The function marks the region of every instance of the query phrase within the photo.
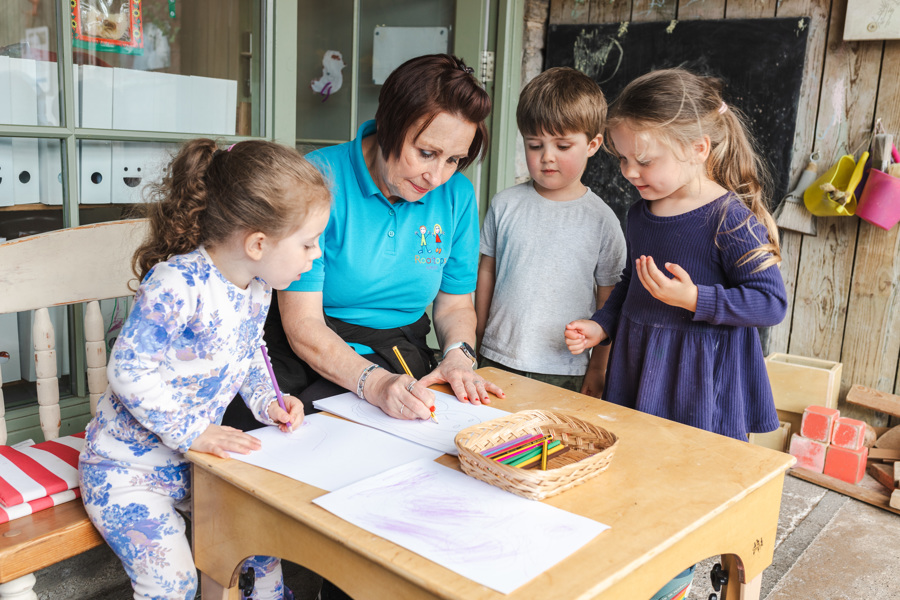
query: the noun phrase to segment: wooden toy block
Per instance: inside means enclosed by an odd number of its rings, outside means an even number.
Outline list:
[[[791,437],[790,449],[789,453],[797,459],[797,463],[795,467],[806,469],[818,473],[823,473],[826,455],[827,444],[814,440],[803,437],[794,433]]]
[[[837,408],[842,368],[842,363],[782,353],[773,353],[766,358],[765,362],[777,409],[801,414],[808,405],[816,405],[832,408]]]
[[[860,385],[853,385],[847,394],[846,401],[863,407],[894,416],[900,417],[900,396],[877,390]]]
[[[770,448],[780,452],[785,452],[790,438],[791,426],[789,422],[780,421],[779,428],[771,432],[765,433],[751,433],[749,436],[750,443],[761,446]]]
[[[831,440],[832,432],[835,421],[839,418],[840,414],[837,409],[814,405],[807,407],[804,411],[802,419],[800,433],[803,437],[828,444]]]
[[[824,474],[841,480],[851,484],[858,484],[862,479],[865,473],[868,453],[868,448],[864,447],[860,450],[851,450],[831,445],[827,448],[824,469]]]
[[[867,467],[867,473],[887,489],[889,493],[895,488],[893,476],[893,468],[884,464],[876,462],[870,462]]]
[[[867,426],[865,422],[845,417],[838,417],[835,421],[832,432],[831,441],[832,445],[851,450],[858,450],[864,446],[866,434]]]

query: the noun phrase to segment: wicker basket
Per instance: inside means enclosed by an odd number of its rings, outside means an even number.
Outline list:
[[[523,497],[540,500],[562,492],[602,472],[608,467],[616,448],[617,438],[613,433],[595,425],[565,414],[541,410],[529,410],[516,413],[463,429],[455,437],[462,469],[466,474]],[[550,461],[546,470],[511,467],[481,455],[482,451],[527,434],[549,434],[569,447],[568,451]]]

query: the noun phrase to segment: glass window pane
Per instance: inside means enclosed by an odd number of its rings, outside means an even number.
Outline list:
[[[345,141],[353,137],[350,121],[352,112],[351,93],[351,68],[353,36],[353,0],[337,0],[327,3],[301,0],[298,7],[298,29],[297,138],[304,140],[322,140]]]
[[[54,229],[62,226],[61,213],[63,194],[61,140],[50,139],[11,138],[0,138],[0,237],[13,238]]]
[[[73,41],[80,85],[78,126],[84,127],[226,135],[261,135],[261,97],[262,0],[196,0],[178,3],[167,0],[72,0]]]
[[[381,86],[373,82],[373,54],[375,31],[377,26],[398,27],[445,27],[452,31],[455,13],[456,0],[362,0],[361,6],[359,40],[361,57],[359,67],[357,119],[359,123],[374,118]],[[447,43],[447,51],[453,53],[452,34]],[[428,52],[418,52],[423,55]]]
[[[77,143],[81,212],[80,223],[85,224],[133,217],[140,212],[133,206],[149,200],[150,184],[161,182],[165,168],[178,149],[178,144],[122,141],[111,142],[107,141],[82,140]]]
[[[55,2],[25,2],[4,0],[0,5],[0,124],[60,126],[59,80],[57,66],[57,23]]]

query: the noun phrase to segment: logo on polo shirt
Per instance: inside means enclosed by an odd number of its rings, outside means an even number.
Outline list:
[[[417,254],[415,258],[415,263],[436,266],[443,265],[446,261],[446,257],[440,256],[442,252],[442,241],[441,236],[444,233],[440,223],[435,223],[432,229],[425,225],[421,225],[415,233],[419,240],[419,244]]]

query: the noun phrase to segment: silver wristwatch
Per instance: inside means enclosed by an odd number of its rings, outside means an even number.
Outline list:
[[[475,351],[467,342],[458,342],[450,345],[445,349],[442,355],[444,359],[450,351],[456,349],[460,349],[466,357],[473,361],[473,370],[477,365],[477,360]]]

